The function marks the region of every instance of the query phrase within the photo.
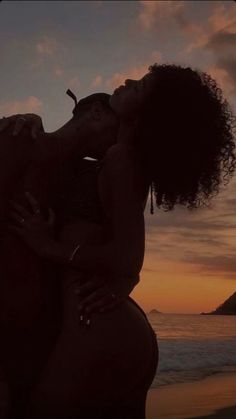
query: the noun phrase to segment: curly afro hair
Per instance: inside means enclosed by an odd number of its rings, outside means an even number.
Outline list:
[[[226,185],[232,176],[236,165],[234,136],[235,132],[235,120],[228,103],[223,97],[222,92],[210,75],[203,72],[175,65],[161,65],[155,64],[149,67],[149,72],[156,76],[156,83],[151,96],[139,114],[138,133],[137,142],[144,169],[148,176],[155,194],[157,207],[167,210],[173,209],[176,204],[184,205],[191,209],[207,205],[212,197],[217,194],[222,183]]]

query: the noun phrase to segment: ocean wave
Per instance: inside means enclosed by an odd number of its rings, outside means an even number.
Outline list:
[[[158,340],[159,352],[159,363],[157,373],[153,383],[153,387],[157,386],[201,379],[206,376],[227,370],[236,370],[236,338],[230,339],[216,339],[186,340],[170,339],[172,340]]]
[[[198,368],[202,368],[219,367],[236,365],[236,338],[232,338],[230,339],[215,339],[187,340],[162,340],[158,341],[160,354],[159,369],[161,371],[177,371],[190,370]]]
[[[161,386],[190,382],[203,379],[209,376],[216,374],[229,372],[236,373],[236,366],[229,366],[225,367],[217,368],[212,368],[198,369],[186,371],[175,371],[161,372],[157,371],[157,373],[152,384],[151,388],[156,388]]]

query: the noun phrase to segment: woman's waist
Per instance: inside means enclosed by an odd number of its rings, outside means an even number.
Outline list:
[[[153,332],[145,313],[137,303],[133,299],[128,296],[123,298],[113,309],[102,312],[94,312],[87,316],[86,314],[79,311],[79,307],[84,297],[77,293],[80,286],[88,281],[92,281],[94,276],[78,272],[69,274],[64,278],[62,292],[63,292],[64,310],[65,310],[64,317],[73,318],[79,325],[80,319],[80,314],[83,314],[85,322],[89,317],[91,326],[95,327],[100,325],[109,327],[115,324],[115,323],[120,325],[125,324],[142,324],[146,329],[146,326]],[[107,279],[107,281],[112,280],[112,278],[106,278],[103,276],[94,275],[96,282],[96,287],[98,287],[99,278],[102,284]]]

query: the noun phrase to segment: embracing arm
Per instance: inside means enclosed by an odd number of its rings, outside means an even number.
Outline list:
[[[2,159],[6,165],[6,161],[13,162],[14,166],[13,156],[17,155],[20,164],[30,152],[31,158],[31,166],[29,174],[25,181],[25,186],[36,196],[35,189],[37,190],[37,184],[38,178],[45,182],[43,186],[46,191],[48,185],[47,180],[55,177],[55,172],[66,162],[75,156],[75,152],[77,156],[85,157],[84,155],[78,133],[77,119],[73,117],[69,121],[56,131],[51,133],[45,133],[41,117],[35,114],[28,113],[26,114],[18,114],[0,119],[0,147]],[[4,156],[4,151],[6,151],[6,159]],[[41,201],[40,196],[37,197]]]
[[[25,208],[15,207],[16,216],[14,218],[18,226],[14,227],[14,231],[19,234],[22,238],[37,254],[46,259],[69,266],[80,271],[83,271],[100,274],[107,274],[133,276],[137,275],[140,271],[142,266],[144,254],[144,221],[142,200],[139,196],[136,177],[133,163],[128,154],[126,147],[123,145],[115,145],[109,150],[103,170],[105,171],[104,176],[109,183],[110,201],[112,228],[112,236],[109,242],[105,244],[97,245],[81,244],[70,262],[70,258],[75,248],[70,245],[55,241],[56,240],[47,233],[42,217],[37,209],[37,201],[33,202],[31,196],[32,206],[32,210],[31,215]]]

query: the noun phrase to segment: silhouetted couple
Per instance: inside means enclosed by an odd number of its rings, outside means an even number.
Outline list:
[[[1,207],[2,220],[0,261],[1,277],[0,289],[2,386],[5,390],[6,416],[10,405],[11,418],[145,419],[145,405],[147,393],[155,375],[158,359],[158,349],[155,335],[143,311],[129,296],[138,281],[143,262],[145,237],[143,215],[150,187],[152,205],[154,197],[158,208],[171,211],[178,203],[192,209],[207,202],[218,189],[221,182],[230,180],[235,166],[233,127],[233,118],[214,81],[207,74],[173,65],[153,65],[141,80],[128,80],[111,95],[95,94],[83,99],[74,107],[72,119],[57,131],[49,134],[44,133],[40,117],[30,114],[14,116],[1,121]],[[21,133],[15,137],[11,135],[13,127]],[[37,133],[36,139],[30,134]]]

